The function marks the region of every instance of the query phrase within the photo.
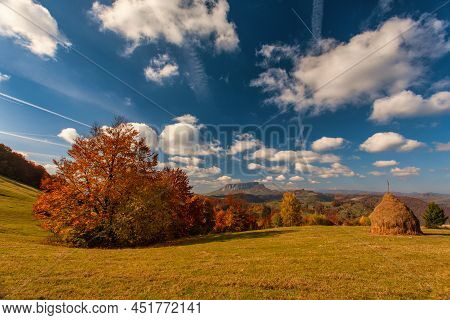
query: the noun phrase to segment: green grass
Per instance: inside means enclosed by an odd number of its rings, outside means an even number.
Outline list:
[[[369,235],[367,227],[334,227],[318,226],[274,229],[251,232],[214,235],[181,240],[168,245],[145,248],[108,250],[68,248],[46,244],[47,234],[39,228],[31,216],[31,208],[37,192],[31,188],[16,184],[0,177],[0,297],[8,299],[260,299],[450,299],[450,231],[438,230],[426,230],[427,235],[412,237]]]

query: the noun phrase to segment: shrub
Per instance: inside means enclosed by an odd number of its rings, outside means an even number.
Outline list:
[[[266,228],[270,227],[272,211],[270,207],[266,205],[257,204],[250,206],[249,210],[251,214],[255,216],[257,220],[256,223],[258,228]]]
[[[293,226],[300,225],[302,217],[301,212],[302,208],[301,203],[296,197],[294,193],[290,192],[283,193],[282,201],[280,207],[280,213],[282,220],[284,226]]]
[[[429,228],[436,228],[444,224],[448,218],[448,217],[445,216],[444,211],[443,209],[439,207],[436,203],[432,202],[430,203],[429,203],[427,208],[424,214],[423,215],[423,219],[425,223],[425,226]]]
[[[315,214],[308,214],[303,216],[303,224],[308,225],[325,225],[330,226],[328,225],[333,225],[333,221],[332,223],[326,216],[322,214],[318,214],[314,213]]]
[[[283,225],[282,220],[280,213],[276,212],[276,213],[272,215],[271,220],[272,225],[275,227],[281,227]]]
[[[364,226],[370,226],[371,224],[370,218],[367,216],[361,216],[359,219],[359,225]]]

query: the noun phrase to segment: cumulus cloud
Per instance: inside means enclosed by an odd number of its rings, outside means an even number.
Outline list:
[[[185,170],[188,176],[196,178],[205,178],[213,175],[217,175],[221,173],[221,169],[220,168],[215,166],[206,168],[201,168],[197,166],[192,165],[188,165],[184,167],[181,167],[181,169]]]
[[[229,149],[227,154],[234,155],[244,152],[244,151],[251,150],[261,145],[261,143],[259,140],[255,139],[253,135],[249,134],[243,134],[238,136],[237,137],[237,138]]]
[[[360,145],[360,149],[364,151],[372,153],[393,150],[404,152],[410,151],[425,145],[423,143],[412,139],[407,139],[401,135],[397,133],[391,132],[381,132],[375,134],[368,138],[365,142]]]
[[[146,124],[144,123],[137,123],[131,122],[126,124],[128,126],[135,130],[138,134],[138,138],[143,139],[145,144],[153,151],[158,149],[158,136],[155,130]],[[108,128],[108,126],[103,126],[102,129],[104,129]]]
[[[286,166],[267,166],[256,163],[248,163],[247,168],[250,170],[262,170],[273,173],[285,173],[289,171],[289,168]]]
[[[302,181],[305,179],[302,177],[297,175],[297,176],[290,177],[289,180],[293,182],[297,182]]]
[[[160,147],[164,153],[171,155],[185,155],[198,156],[215,154],[219,152],[221,149],[217,142],[213,141],[209,142],[202,141],[200,132],[203,125],[198,123],[198,119],[191,115],[186,115],[173,119],[178,123],[167,125],[160,134]]]
[[[311,163],[316,162],[327,163],[331,163],[340,161],[340,158],[338,156],[331,154],[319,154],[315,152],[308,150],[292,151],[294,150],[287,150],[285,151],[279,151],[272,156],[269,160],[275,162],[296,162]]]
[[[158,136],[155,130],[147,125],[148,124],[140,123],[128,123],[131,127],[139,133],[139,137],[143,139],[147,146],[153,150],[159,149],[158,148]]]
[[[408,90],[397,93],[392,96],[375,100],[373,106],[372,113],[370,117],[370,120],[380,123],[386,123],[395,118],[408,118],[422,116],[438,115],[450,111],[450,91],[445,91],[436,93],[427,99]]]
[[[5,74],[1,73],[0,74],[0,82],[8,81],[10,79],[10,75]]]
[[[263,59],[262,66],[266,66],[272,63],[277,63],[283,60],[292,60],[296,58],[299,54],[299,49],[297,46],[293,46],[280,44],[264,44],[255,54]]]
[[[347,43],[339,43],[333,40],[321,40],[321,54],[300,56],[296,59],[295,67],[288,72],[281,68],[269,68],[250,83],[271,95],[266,102],[275,104],[282,108],[293,105],[297,111],[311,110],[316,114],[325,110],[335,111],[343,105],[378,98],[386,93],[391,95],[406,89],[425,73],[425,61],[445,55],[449,50],[450,46],[446,38],[446,31],[447,23],[430,16],[418,21],[408,18],[391,18],[374,30],[364,32],[353,37]],[[350,70],[348,69],[358,61],[363,61]],[[388,42],[387,46],[373,54],[380,47]]]
[[[45,168],[48,173],[52,175],[56,173],[57,169],[57,166],[54,164],[44,164],[43,167]]]
[[[397,166],[399,163],[397,161],[393,160],[378,160],[380,161],[375,161],[373,164],[373,166],[378,167],[382,167]]]
[[[392,169],[391,170],[392,175],[402,177],[414,175],[419,175],[420,173],[420,168],[419,168],[411,166],[410,167],[400,168],[397,167]]]
[[[180,46],[189,38],[200,39],[207,39],[213,36],[216,50],[231,51],[237,48],[239,41],[234,23],[228,21],[227,17],[230,7],[226,0],[211,1],[195,0],[190,1],[176,0],[171,1],[151,0],[116,0],[110,5],[104,5],[97,1],[93,3],[91,12],[100,23],[102,29],[112,31],[119,34],[130,42],[129,53],[138,46],[148,41],[154,41],[161,39],[173,44]]]
[[[295,163],[295,170],[302,173],[308,173],[315,176],[322,178],[335,178],[341,176],[351,177],[356,176],[356,173],[346,166],[340,163],[334,163],[329,167],[320,167],[308,164],[300,163]]]
[[[448,143],[435,143],[436,152],[437,151],[443,152],[447,151],[450,151],[450,142],[446,142]]]
[[[284,175],[280,175],[276,177],[275,180],[278,181],[282,181],[286,180],[286,177]]]
[[[450,88],[450,77],[446,77],[432,84],[432,89],[437,90],[447,89]]]
[[[80,137],[75,128],[66,128],[62,130],[61,131],[57,136],[69,143],[71,144],[75,143],[75,140],[79,137]]]
[[[197,157],[190,157],[172,156],[174,157],[169,157],[169,161],[183,164],[190,165],[198,166],[200,164],[204,162],[204,160]]]
[[[147,80],[155,82],[159,84],[162,84],[164,80],[179,75],[178,66],[175,62],[172,61],[168,54],[163,54],[151,59],[149,65],[144,69],[144,73]]]
[[[269,159],[275,155],[278,151],[276,149],[272,148],[266,148],[264,147],[252,153],[249,157],[249,159]]]
[[[376,176],[382,176],[387,174],[385,172],[377,171],[371,171],[370,170],[369,175]]]
[[[260,164],[256,163],[248,163],[247,168],[250,170],[255,170],[266,169],[266,167]]]
[[[313,150],[318,152],[335,149],[342,147],[345,141],[343,138],[337,137],[339,138],[322,137],[312,143],[312,148]]]
[[[35,54],[41,57],[55,58],[58,44],[65,46],[70,46],[70,43],[61,34],[56,21],[45,7],[33,0],[4,0],[3,3],[7,6],[12,8],[16,11],[21,13],[36,24],[42,27],[42,29],[38,28],[32,23],[8,8],[3,6],[0,12],[0,36],[14,39],[16,43],[26,48]],[[60,39],[63,43],[59,43],[54,37]],[[53,37],[46,33],[44,30],[53,35]]]

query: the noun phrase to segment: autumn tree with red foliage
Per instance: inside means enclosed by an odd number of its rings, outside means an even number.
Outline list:
[[[228,195],[223,202],[215,207],[215,224],[214,231],[219,232],[225,232],[229,231],[234,232],[257,229],[256,221],[257,219],[255,215],[250,212],[248,204],[244,201],[236,198],[231,195]]]
[[[138,132],[125,123],[118,123],[112,127],[94,128],[91,137],[77,139],[68,153],[70,157],[55,161],[57,172],[43,183],[43,192],[34,206],[34,212],[37,218],[41,220],[44,227],[61,239],[77,246],[118,246],[141,245],[174,238],[188,234],[193,218],[190,214],[189,206],[192,196],[188,178],[182,170],[172,169],[156,170],[157,158],[139,137]]]

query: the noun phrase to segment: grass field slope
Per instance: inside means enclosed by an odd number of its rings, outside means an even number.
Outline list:
[[[371,236],[366,227],[332,227],[320,226],[272,229],[252,232],[221,234],[181,240],[170,244],[146,248],[112,250],[98,249],[77,249],[47,244],[47,233],[41,230],[31,214],[32,203],[39,192],[31,188],[0,177],[0,297],[4,299],[450,299],[450,232],[442,230],[425,230],[426,236]]]

